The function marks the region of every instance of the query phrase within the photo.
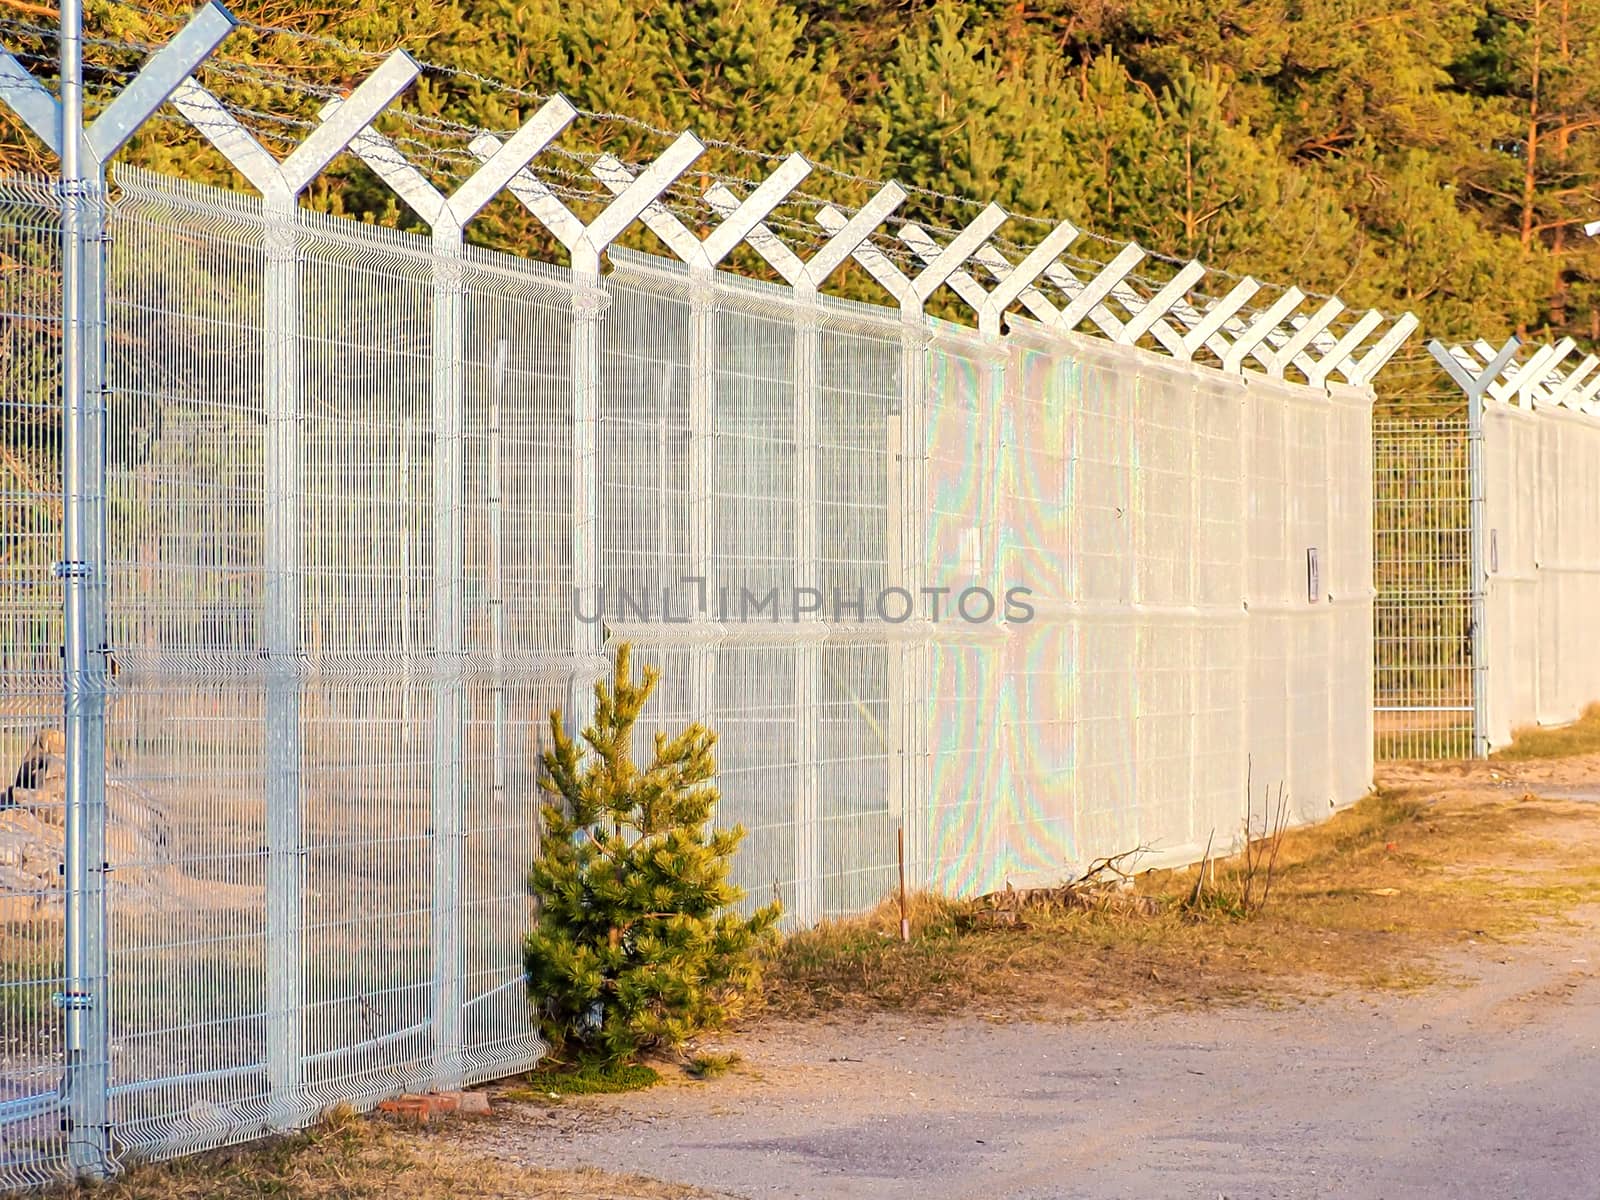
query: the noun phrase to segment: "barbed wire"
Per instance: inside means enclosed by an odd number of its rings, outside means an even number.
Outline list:
[[[490,129],[432,114],[417,114],[397,107],[384,111],[383,122],[411,130],[386,134],[399,160],[409,166],[425,165],[452,181],[464,180],[477,169],[480,160],[460,146],[439,145],[441,139],[455,138],[467,142],[486,132],[506,138],[516,131]],[[606,203],[612,194],[592,173],[601,153],[552,144],[533,170],[556,194],[579,203]],[[218,53],[199,68],[204,77],[264,87],[320,103],[343,97],[340,89]],[[238,123],[270,139],[317,128],[319,120],[256,109],[221,94],[215,98]],[[681,220],[701,225],[721,218],[704,194],[680,178],[664,190],[659,202]],[[243,19],[239,23],[254,32],[325,46],[349,55],[378,59],[392,52],[367,50],[339,39]],[[468,80],[521,100],[543,103],[550,95],[516,87],[471,71],[413,57],[424,71]],[[822,246],[828,239],[819,226],[774,212],[765,223],[803,249]],[[827,205],[850,217],[860,207],[798,188],[787,196],[783,208],[816,212]],[[878,237],[872,246],[910,275],[921,268],[920,258],[897,238]],[[945,224],[922,213],[895,213],[884,224],[893,230],[914,223],[929,233],[954,237],[963,227]],[[626,114],[578,109],[582,115],[671,139],[678,134]],[[969,208],[982,209],[985,204],[965,196],[916,185],[898,184],[909,196]],[[84,44],[121,54],[152,53],[161,47],[135,39],[87,36]],[[775,164],[787,157],[704,136],[701,144],[752,160]],[[889,181],[812,162],[813,172],[879,190]],[[758,182],[715,170],[694,170],[691,174],[748,194]],[[1032,244],[998,232],[988,243],[1014,261],[1032,250]],[[1150,295],[1168,280],[1142,269],[1126,275],[1123,285]],[[7,18],[0,20],[0,29],[54,41],[55,29]],[[1096,273],[1105,267],[1105,260],[1072,251],[1057,260],[1066,268]],[[98,86],[133,78],[138,68],[95,63]],[[181,18],[128,0],[118,0],[114,7],[158,17],[176,26]],[[1034,228],[1054,229],[1059,222],[1022,213],[1008,213],[1008,221]],[[1079,234],[1093,244],[1119,252],[1127,243],[1081,228]],[[1146,263],[1180,269],[1188,260],[1146,250]],[[157,116],[163,124],[193,127],[196,121],[162,113]],[[1333,336],[1359,318],[1347,312],[1328,328]],[[1222,268],[1207,267],[1208,276],[1237,281],[1244,276]],[[1190,302],[1213,303],[1217,297],[1191,289]],[[1263,285],[1261,296],[1268,298],[1287,289],[1277,285]],[[560,158],[580,168],[572,172],[553,165],[549,158]],[[44,64],[54,60],[33,52],[28,61]],[[1326,295],[1302,289],[1309,298],[1327,300]],[[635,173],[649,163],[626,163]],[[1041,291],[1051,291],[1049,280],[1036,284]],[[1245,312],[1261,310],[1260,300]]]
[[[433,61],[408,48],[407,53],[427,73],[473,83],[496,94],[529,103],[544,103],[554,94],[523,88],[469,69]],[[290,38],[300,42],[321,46],[355,58],[382,59],[400,46],[375,51],[340,38],[257,21],[234,14],[237,24],[257,34]],[[988,202],[958,193],[895,180],[909,196],[972,210],[984,210]],[[680,133],[626,113],[578,108],[579,114],[592,120],[614,123],[670,140]],[[700,135],[703,145],[774,166],[784,160],[787,154],[758,150],[730,140]],[[823,161],[813,161],[813,172],[877,191],[892,180],[847,170]],[[110,6],[155,17],[176,26],[185,18],[131,0],[113,0]],[[1027,213],[1008,212],[1008,220],[1044,230],[1053,230],[1061,221]],[[1127,240],[1080,228],[1079,236],[1119,251]],[[1146,248],[1148,258],[1181,269],[1189,260]],[[1245,276],[1213,265],[1208,272],[1235,281]],[[807,195],[801,197],[845,209],[835,200]],[[1331,297],[1323,293],[1302,289],[1309,298],[1325,300]],[[952,234],[960,231],[958,226],[936,231]]]
[[[390,133],[385,140],[407,153],[395,155],[390,165],[427,165],[440,167],[453,179],[465,179],[479,166],[479,159],[464,150],[443,148],[423,139]],[[337,97],[340,92],[251,67],[214,61],[207,64],[205,72],[229,79],[268,83],[326,100]],[[214,94],[227,113],[258,134],[262,127],[307,132],[316,127],[317,121],[264,111]],[[589,171],[565,171],[543,159],[535,165],[539,177],[564,179],[569,185],[559,190],[564,197],[603,203],[611,194]],[[508,137],[512,131],[491,131],[457,121],[391,110],[385,115],[411,127],[437,134],[454,134],[468,141],[484,131]],[[716,210],[701,193],[680,179],[668,188],[663,198],[681,219],[719,218]],[[826,243],[820,227],[772,215],[764,223],[788,233],[792,244],[815,248]],[[787,206],[817,209],[831,205],[848,214],[857,210],[832,198],[807,194],[797,189],[786,201]],[[902,268],[914,272],[919,264],[912,250],[890,240],[876,248]],[[574,151],[557,144],[545,152],[591,169],[602,153]],[[751,181],[715,171],[694,173],[746,192],[757,186]],[[172,126],[198,125],[216,133],[224,124],[158,114],[156,120]],[[136,71],[106,67],[100,82],[131,79]],[[1024,253],[1031,247],[1010,239],[996,238],[990,241],[1015,253]],[[918,223],[929,232],[954,234],[960,231],[920,218]],[[1063,260],[1095,268],[1102,264],[1082,256],[1068,256]],[[32,32],[49,32],[0,20],[0,29],[11,23]],[[394,151],[386,147],[367,152],[382,157]],[[909,220],[890,218],[890,226],[905,225]],[[118,44],[139,47],[136,41]]]
[[[325,100],[340,97],[340,89],[251,64],[233,62],[219,53],[203,69],[230,78]],[[286,37],[301,43],[319,45],[353,58],[382,59],[396,48],[370,49],[343,39],[237,17],[239,25],[257,34]],[[551,94],[521,88],[471,70],[431,61],[413,53],[412,58],[428,73],[471,82],[495,93],[528,102],[546,102]],[[419,138],[391,137],[417,159],[445,169],[450,178],[464,178],[478,162],[471,154],[438,148]],[[384,114],[436,135],[455,134],[469,139],[485,131],[508,137],[512,131],[485,129],[462,122],[397,110]],[[703,195],[678,182],[668,189],[663,202],[685,208],[697,220],[715,214]],[[671,139],[677,133],[625,113],[579,109],[581,115]],[[967,208],[982,208],[984,201],[919,185],[899,183],[908,195]],[[781,162],[785,155],[757,150],[725,139],[701,137],[703,145],[764,163]],[[567,194],[602,201],[609,195],[581,173],[562,172],[541,161],[538,171],[590,186],[567,189]],[[888,181],[815,161],[813,172],[867,187],[880,188]],[[123,52],[153,53],[160,46],[131,39],[88,37],[84,43]],[[859,210],[838,200],[797,189],[789,197],[788,204],[818,208],[828,204],[849,215]],[[232,105],[235,114],[281,128],[312,128],[316,122],[296,122],[283,116]],[[116,0],[112,7],[155,17],[176,29],[188,14],[174,14],[128,0]],[[747,193],[757,184],[740,176],[703,170],[694,173]],[[893,227],[914,220],[929,232],[955,236],[961,228],[918,218],[891,217],[887,223]],[[0,24],[36,37],[54,38],[56,30],[11,19]],[[990,243],[1013,255],[1026,254],[1030,245],[997,233]],[[554,145],[548,151],[590,168],[599,152],[585,154]],[[1008,213],[1009,222],[1054,229],[1056,221],[1026,213]],[[788,221],[788,231],[815,246],[825,241],[805,225]],[[1120,250],[1125,243],[1089,229],[1079,233],[1093,243]],[[1084,255],[1063,255],[1063,260],[1079,267],[1098,269],[1104,262]],[[1128,281],[1149,288],[1159,287],[1163,280],[1135,271]],[[1177,267],[1187,260],[1147,250],[1148,260]],[[1225,268],[1208,266],[1208,275],[1235,280],[1243,277]],[[884,253],[914,265],[915,258],[893,246]],[[1333,323],[1335,330],[1356,319],[1353,313]],[[1301,289],[1310,299],[1329,299],[1324,293]],[[1190,293],[1198,300],[1216,299],[1199,292]],[[36,54],[30,61],[47,62]]]

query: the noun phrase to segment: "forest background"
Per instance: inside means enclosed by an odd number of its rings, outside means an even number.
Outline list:
[[[389,49],[406,48],[428,65],[389,133],[442,184],[471,170],[465,140],[473,129],[512,130],[555,91],[592,114],[563,140],[570,200],[579,209],[603,195],[584,167],[599,150],[648,163],[678,130],[691,129],[714,144],[676,194],[687,205],[716,177],[758,181],[780,156],[797,150],[826,169],[806,185],[847,207],[887,178],[918,189],[904,212],[953,229],[977,211],[949,197],[996,202],[1017,216],[1070,220],[1093,233],[1222,270],[1338,295],[1352,306],[1416,311],[1426,337],[1499,339],[1510,333],[1600,343],[1600,248],[1580,227],[1600,215],[1600,0],[1076,0],[802,0],[448,0],[380,5],[353,0],[240,0],[232,10],[254,24],[234,34],[201,79],[269,141],[295,145],[328,97],[349,91]],[[91,87],[103,103],[193,7],[188,2],[89,3]],[[170,110],[137,140],[127,158],[205,181],[243,186]],[[352,156],[344,156],[306,196],[313,207],[395,225],[412,221]],[[52,5],[0,0],[0,32],[37,75],[53,70]],[[470,228],[473,240],[542,257],[542,232],[506,197]],[[0,113],[0,169],[49,169],[50,160],[6,110]],[[1417,338],[1386,390],[1425,385]],[[860,275],[845,287],[881,300]],[[792,230],[816,229],[796,213]]]

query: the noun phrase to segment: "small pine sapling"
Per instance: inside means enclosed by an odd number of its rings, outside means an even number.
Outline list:
[[[732,909],[744,893],[728,881],[731,859],[744,834],[743,828],[715,829],[710,825],[719,794],[713,783],[715,734],[696,722],[673,739],[657,732],[652,763],[641,771],[632,754],[633,728],[660,675],[649,666],[638,683],[632,679],[630,646],[618,647],[613,682],[596,684],[596,713],[578,742],[566,734],[560,712],[551,713],[551,749],[543,755],[543,841],[529,876],[540,914],[524,945],[530,992],[540,1012],[541,1029],[554,1046],[582,1058],[622,1059],[654,1046],[674,1046],[731,1018],[760,981],[760,952],[773,936],[780,909],[776,902],[745,918]]]

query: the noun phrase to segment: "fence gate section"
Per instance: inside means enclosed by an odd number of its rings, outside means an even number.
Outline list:
[[[1469,431],[1467,414],[1463,408],[1443,413],[1376,413],[1374,419],[1374,643],[1375,665],[1374,706],[1375,754],[1378,759],[1435,759],[1471,757],[1473,746],[1473,681]]]

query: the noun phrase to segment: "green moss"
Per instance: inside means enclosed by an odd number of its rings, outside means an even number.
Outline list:
[[[586,1062],[577,1064],[558,1064],[528,1072],[526,1087],[511,1090],[507,1094],[510,1099],[527,1100],[546,1098],[553,1094],[559,1096],[619,1093],[646,1089],[660,1081],[660,1076],[654,1069],[636,1063],[616,1062]]]

